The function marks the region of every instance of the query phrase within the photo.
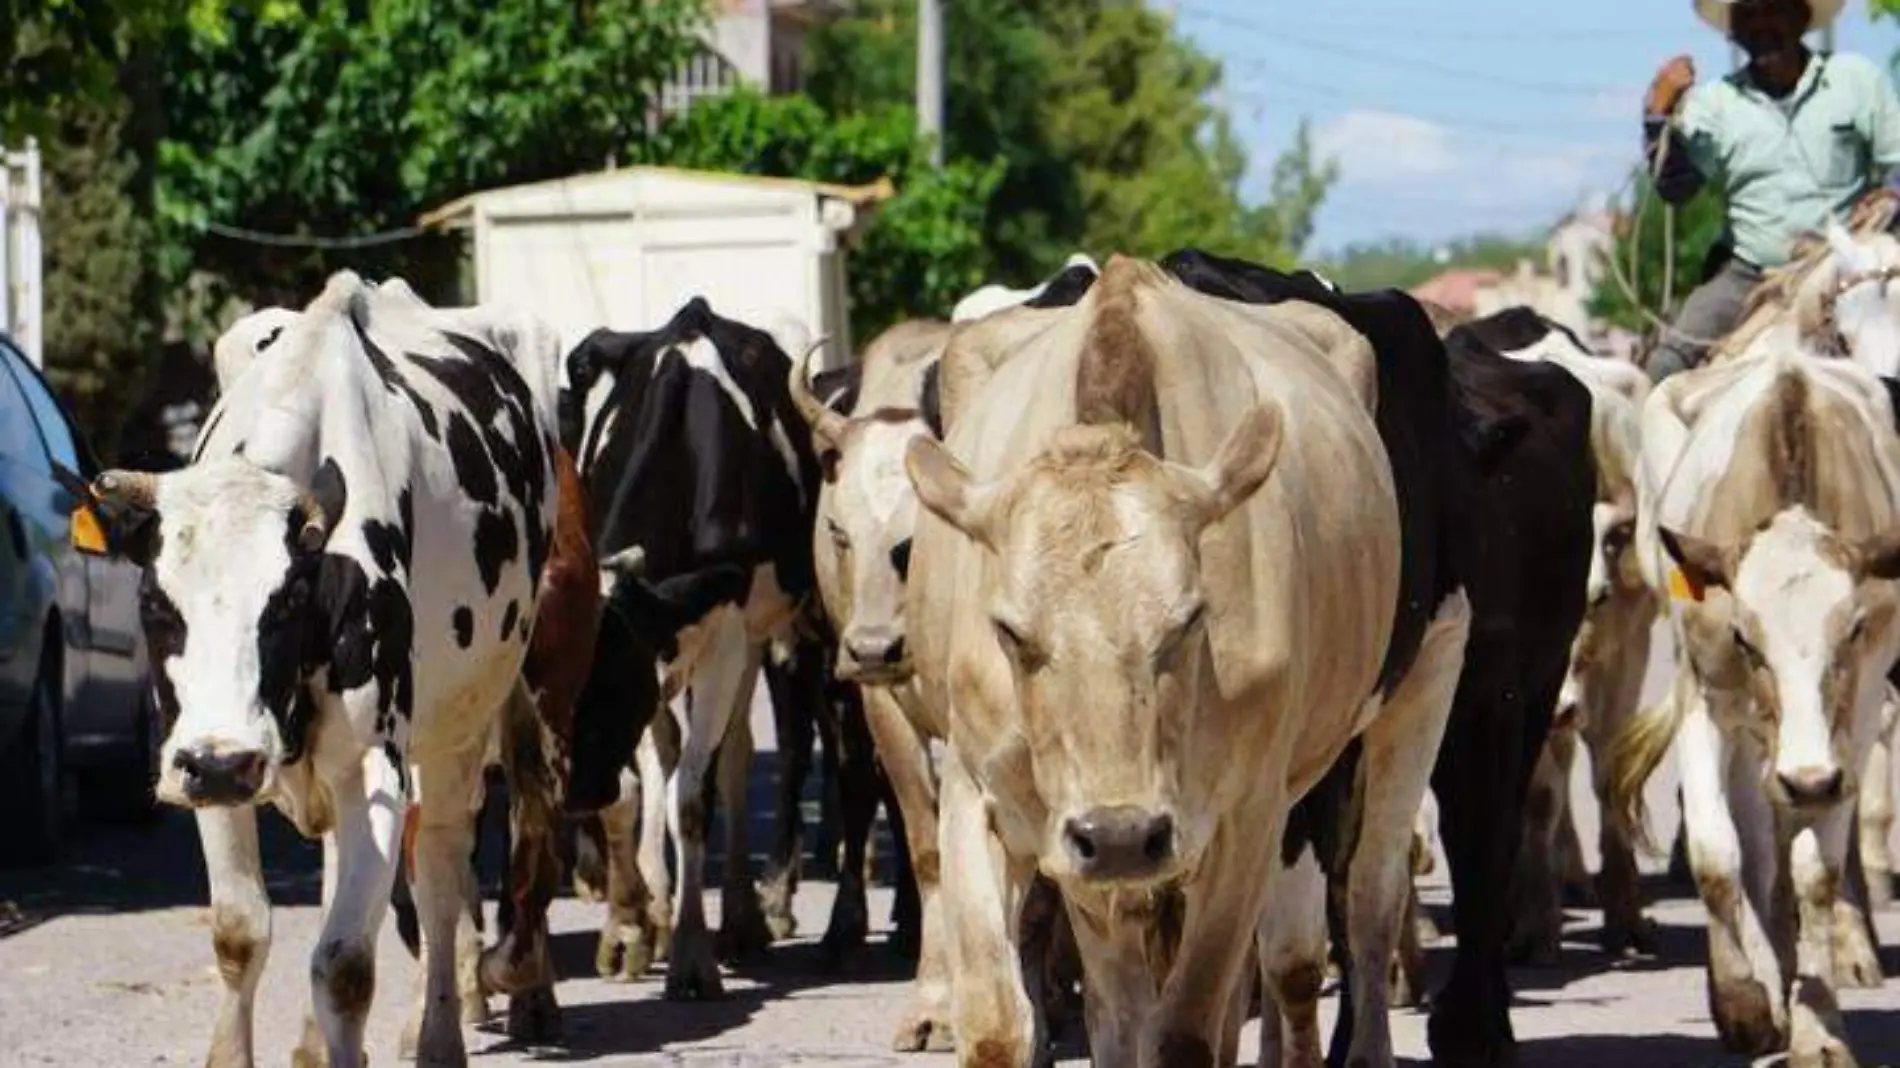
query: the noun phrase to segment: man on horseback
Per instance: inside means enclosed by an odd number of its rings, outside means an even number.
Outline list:
[[[1766,269],[1786,264],[1797,236],[1823,227],[1830,216],[1843,219],[1856,202],[1900,164],[1900,103],[1887,73],[1862,56],[1810,52],[1803,35],[1827,25],[1839,14],[1844,0],[1695,0],[1698,16],[1732,40],[1747,55],[1747,66],[1721,80],[1696,86],[1693,60],[1684,54],[1660,68],[1645,99],[1644,130],[1647,158],[1653,162],[1663,141],[1657,191],[1669,203],[1687,202],[1707,181],[1716,181],[1727,198],[1727,226],[1699,288],[1692,292],[1650,356],[1647,372],[1657,381],[1701,363],[1711,343],[1736,325],[1746,297]]]

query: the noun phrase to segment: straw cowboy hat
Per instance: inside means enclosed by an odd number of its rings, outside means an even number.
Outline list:
[[[1746,2],[1746,0],[1695,0],[1696,11],[1703,20],[1725,36],[1730,33],[1730,9],[1736,2]],[[1808,0],[1811,12],[1809,31],[1818,30],[1833,22],[1844,6],[1844,0]]]

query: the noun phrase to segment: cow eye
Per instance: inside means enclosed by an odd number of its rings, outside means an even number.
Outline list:
[[[1204,621],[1206,616],[1206,606],[1204,602],[1196,605],[1169,630],[1155,652],[1155,661],[1158,666],[1174,659],[1187,646],[1187,640],[1199,627]]]
[[[1633,537],[1634,529],[1634,520],[1624,520],[1611,527],[1605,532],[1604,541],[1604,550],[1607,556],[1614,557],[1626,547]]]
[[[1031,670],[1041,662],[1040,652],[1023,636],[1018,627],[999,617],[992,620],[993,626],[999,642],[1005,653],[1019,666],[1026,670]]]

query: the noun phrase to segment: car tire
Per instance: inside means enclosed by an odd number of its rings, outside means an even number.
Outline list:
[[[40,865],[55,859],[65,833],[67,793],[63,741],[58,704],[47,666],[43,666],[33,692],[28,722],[11,760],[13,768],[0,788],[13,793],[7,832],[0,835],[0,846],[9,861]]]
[[[142,688],[134,721],[134,747],[126,759],[108,764],[89,776],[83,796],[86,806],[103,822],[125,825],[145,825],[155,821],[161,811],[155,799],[159,753],[163,740],[162,725],[148,685]]]

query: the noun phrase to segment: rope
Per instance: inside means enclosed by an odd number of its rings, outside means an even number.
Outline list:
[[[1610,274],[1627,300],[1640,316],[1654,327],[1677,339],[1699,347],[1712,348],[1722,342],[1723,338],[1704,338],[1682,331],[1644,303],[1632,278],[1637,276],[1644,219],[1650,204],[1656,200],[1656,183],[1667,161],[1671,139],[1666,128],[1664,135],[1658,138],[1647,172],[1650,179],[1649,187],[1641,192],[1633,219],[1629,253],[1630,267],[1627,276],[1615,255],[1609,257]],[[1666,309],[1673,303],[1676,211],[1675,205],[1664,202],[1663,297],[1661,307]],[[1618,194],[1628,189],[1636,180],[1638,173],[1633,171]]]
[[[232,226],[208,220],[202,226],[206,231],[229,239],[273,247],[302,248],[325,250],[349,250],[390,244],[415,238],[425,232],[419,228],[412,227],[345,237],[327,237],[308,235],[271,234]]]

